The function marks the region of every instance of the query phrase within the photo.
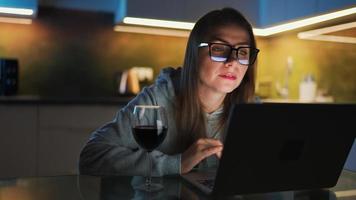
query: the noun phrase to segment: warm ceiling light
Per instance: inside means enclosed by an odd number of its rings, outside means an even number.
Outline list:
[[[356,6],[351,8],[347,9],[317,16],[304,19],[275,26],[267,28],[253,28],[253,31],[256,36],[268,36],[279,33],[299,28],[318,23],[326,21],[337,18],[342,17],[356,13]],[[182,22],[176,21],[162,20],[143,18],[125,17],[123,21],[124,24],[138,25],[145,26],[157,27],[168,28],[190,30],[194,27],[194,23]],[[156,30],[158,29],[154,29],[154,32],[145,32],[153,35]],[[117,31],[119,31],[118,29],[117,27]]]
[[[163,20],[153,19],[143,18],[125,17],[122,21],[126,24],[138,25],[147,26],[157,27],[168,28],[179,29],[190,30],[194,27],[194,23],[184,22],[175,21]]]
[[[184,37],[188,37],[189,35],[189,31],[185,30],[164,29],[161,28],[147,27],[130,26],[124,25],[116,25],[114,28],[115,31],[121,32],[140,33],[146,34],[161,35],[167,36]]]
[[[32,22],[32,20],[30,19],[18,18],[4,17],[0,17],[0,22],[5,23],[9,23],[24,24],[31,24]]]
[[[349,43],[356,44],[356,37],[339,36],[333,35],[331,35],[327,33],[330,33],[348,29],[355,28],[356,26],[356,22],[350,22],[352,23],[347,23],[343,24],[314,30],[298,33],[298,38],[303,39],[313,40],[326,41],[334,42]],[[328,34],[328,35],[324,35],[326,34]]]
[[[356,38],[354,37],[339,36],[331,35],[321,35],[317,36],[308,38],[303,38],[306,39],[310,40],[325,41],[332,42],[347,43],[356,44]]]
[[[5,14],[22,15],[30,16],[34,14],[34,11],[32,9],[16,8],[4,7],[0,7],[0,13]]]
[[[261,29],[254,29],[254,31],[255,35],[260,36],[267,36],[278,33],[303,27],[310,25],[315,24],[333,19],[337,18],[342,17],[356,13],[356,7],[352,7],[354,8],[351,8],[326,14],[321,15],[304,19],[292,22],[279,25],[267,28]]]

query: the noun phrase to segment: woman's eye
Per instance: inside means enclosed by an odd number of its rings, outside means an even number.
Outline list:
[[[225,48],[223,47],[214,46],[213,45],[212,50],[216,52],[221,52],[225,51]]]
[[[239,55],[244,56],[248,55],[248,51],[246,50],[240,49],[238,53]]]

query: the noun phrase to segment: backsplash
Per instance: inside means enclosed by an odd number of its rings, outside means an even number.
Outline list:
[[[115,72],[135,66],[146,66],[154,68],[155,73],[159,73],[159,69],[165,66],[180,66],[183,59],[186,42],[186,38],[178,38],[114,32],[113,15],[104,13],[46,9],[41,9],[38,18],[30,25],[21,25],[0,23],[0,57],[9,57],[19,59],[20,75],[18,95],[65,96],[73,97],[110,96],[116,95]]]
[[[15,58],[19,59],[19,95],[27,95],[81,97],[113,96],[117,95],[114,76],[116,72],[136,66],[153,67],[155,75],[165,66],[182,66],[187,38],[159,36],[117,32],[113,31],[113,15],[104,13],[76,11],[41,8],[38,16],[31,25],[21,25],[0,23],[0,57]],[[257,38],[258,46],[261,50],[258,61],[257,92],[267,98],[281,98],[277,85],[283,87],[285,83],[287,58],[289,56],[293,59],[293,64],[288,80],[289,98],[297,99],[299,94],[299,84],[303,76],[310,73],[314,75],[318,88],[324,89],[327,94],[332,95],[337,102],[349,101],[356,102],[356,81],[354,77],[356,73],[356,45],[339,43],[299,40],[294,32],[273,37],[265,38]]]
[[[289,74],[288,82],[289,90],[289,98],[294,99],[298,99],[299,93],[299,84],[307,74],[314,76],[317,85],[318,91],[334,97],[335,102],[356,102],[356,45],[352,44],[321,41],[303,40],[297,39],[297,33],[291,33],[260,40],[259,45],[262,50],[260,56],[257,79],[258,83],[271,81],[271,90],[269,98],[281,98],[277,91],[277,86],[279,82],[282,87],[285,81],[287,70],[287,60],[290,56],[293,61],[292,68]],[[352,34],[356,37],[356,29]]]

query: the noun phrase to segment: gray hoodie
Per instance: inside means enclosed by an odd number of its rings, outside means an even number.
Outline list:
[[[143,175],[147,174],[148,166],[148,161],[146,152],[140,148],[134,139],[130,125],[129,115],[133,110],[135,105],[157,105],[164,106],[167,112],[168,124],[168,129],[166,137],[162,144],[155,150],[151,152],[152,162],[152,176],[160,176],[172,174],[180,174],[181,164],[181,153],[185,151],[179,141],[185,141],[177,131],[176,127],[174,110],[175,94],[181,71],[180,69],[164,68],[153,85],[144,88],[137,96],[118,112],[113,121],[105,125],[94,132],[80,154],[79,168],[80,174],[103,175]],[[207,114],[207,137],[218,138],[222,134],[214,129],[222,113],[222,108],[210,114]],[[203,161],[199,167],[216,167],[216,157],[212,156]]]
[[[162,70],[156,81],[152,86],[146,87],[132,100],[123,108],[119,110],[114,119],[110,122],[94,132],[80,154],[79,167],[80,174],[103,175],[146,175],[148,164],[147,155],[145,151],[139,148],[138,144],[135,142],[130,125],[129,113],[132,113],[134,106],[139,104],[146,105],[160,105],[165,107],[168,119],[168,129],[166,137],[163,143],[155,150],[151,152],[152,162],[152,176],[161,176],[171,174],[180,174],[182,149],[178,143],[179,140],[174,118],[174,110],[175,92],[172,77],[180,74],[180,70],[176,70],[172,68],[167,68]]]

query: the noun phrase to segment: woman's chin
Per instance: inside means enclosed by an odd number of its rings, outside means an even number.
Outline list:
[[[227,94],[230,93],[235,89],[237,88],[235,87],[222,87],[218,89],[220,90],[219,91],[222,93],[223,93]]]

